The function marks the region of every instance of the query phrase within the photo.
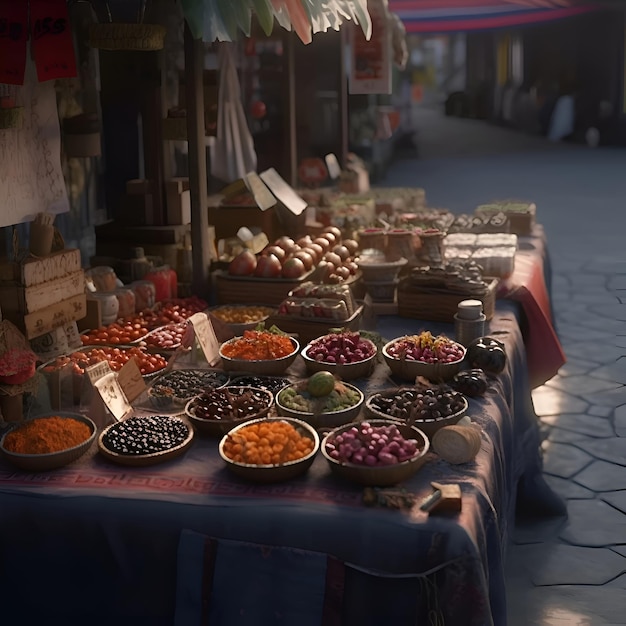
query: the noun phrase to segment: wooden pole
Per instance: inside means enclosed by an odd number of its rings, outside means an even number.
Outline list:
[[[297,144],[297,127],[296,94],[295,53],[295,33],[285,31],[283,36],[284,50],[284,60],[283,71],[285,78],[284,84],[285,88],[285,141],[286,145],[285,154],[285,177],[288,183],[293,187],[297,186],[298,181]]]
[[[191,214],[192,259],[193,264],[192,285],[193,293],[201,297],[208,298],[210,290],[210,251],[207,190],[206,150],[205,135],[203,75],[204,67],[204,46],[201,40],[194,39],[187,24],[185,23],[184,41],[186,102],[188,145],[188,156]]]
[[[348,47],[348,43],[347,28],[355,27],[351,22],[343,26],[339,32],[340,37],[339,52],[338,102],[339,106],[340,123],[339,154],[337,155],[339,163],[342,168],[346,165],[349,148],[349,111],[348,82],[346,58]]]

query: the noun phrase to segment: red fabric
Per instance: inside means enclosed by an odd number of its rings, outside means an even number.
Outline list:
[[[38,78],[40,82],[61,78],[71,78],[77,76],[77,71],[72,34],[66,0],[30,0],[31,13],[30,17],[33,54],[37,70]]]
[[[526,348],[530,382],[532,388],[536,388],[552,378],[565,363],[566,358],[557,335],[553,327],[550,300],[544,277],[544,242],[541,237],[532,237],[533,250],[518,250],[515,261],[515,271],[510,278],[500,283],[497,296],[519,301],[522,306],[528,322],[524,339]]]
[[[0,0],[0,83],[16,85],[23,85],[24,79],[26,62],[28,31],[28,3],[24,0]]]

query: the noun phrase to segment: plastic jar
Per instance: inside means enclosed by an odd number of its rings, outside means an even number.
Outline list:
[[[100,303],[101,321],[104,326],[112,323],[118,319],[119,305],[118,299],[114,293],[110,292],[106,293],[102,292],[87,293],[87,300],[99,301]]]
[[[97,292],[113,292],[117,287],[117,277],[113,268],[108,266],[97,266],[86,271],[87,278],[90,278]]]
[[[132,289],[128,288],[119,288],[114,291],[114,294],[117,299],[119,304],[118,317],[123,318],[131,317],[135,315],[135,295]]]
[[[144,279],[153,283],[155,287],[155,297],[157,302],[163,302],[171,299],[172,295],[171,289],[172,285],[172,281],[169,266],[161,266],[147,273],[144,277]]]
[[[133,290],[135,297],[135,308],[137,312],[154,307],[156,300],[156,288],[153,282],[146,280],[140,280],[132,283],[128,286]]]

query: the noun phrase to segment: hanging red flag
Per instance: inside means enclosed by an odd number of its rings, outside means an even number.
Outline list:
[[[0,0],[0,83],[18,85],[22,85],[24,81],[27,49],[28,29],[28,2],[24,0]]]
[[[35,61],[39,81],[41,82],[53,79],[75,77],[77,73],[73,40],[66,0],[30,0],[30,18],[33,56]]]

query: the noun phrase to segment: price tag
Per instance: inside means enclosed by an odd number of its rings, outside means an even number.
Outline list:
[[[276,205],[277,201],[259,176],[254,172],[249,172],[244,177],[244,181],[248,189],[253,196],[259,208],[264,211],[273,206]]]
[[[219,342],[217,338],[211,322],[205,313],[199,312],[190,317],[189,321],[192,325],[197,339],[208,363],[212,366],[216,364],[219,360]]]
[[[341,174],[341,168],[335,154],[330,153],[325,156],[325,160],[329,175],[332,180],[338,179]]]
[[[299,215],[307,208],[307,203],[299,196],[296,193],[292,187],[286,183],[274,168],[270,168],[259,175],[270,190],[282,203],[286,207],[295,215]]]
[[[146,389],[146,385],[143,377],[135,360],[131,358],[120,370],[117,375],[118,382],[124,393],[129,403],[131,403],[143,393]]]
[[[108,362],[109,361],[102,361],[87,367],[85,370],[92,385],[95,386],[96,381],[113,372],[112,371]]]
[[[114,372],[111,372],[95,382],[94,386],[97,390],[104,403],[118,422],[132,410],[124,393]]]

